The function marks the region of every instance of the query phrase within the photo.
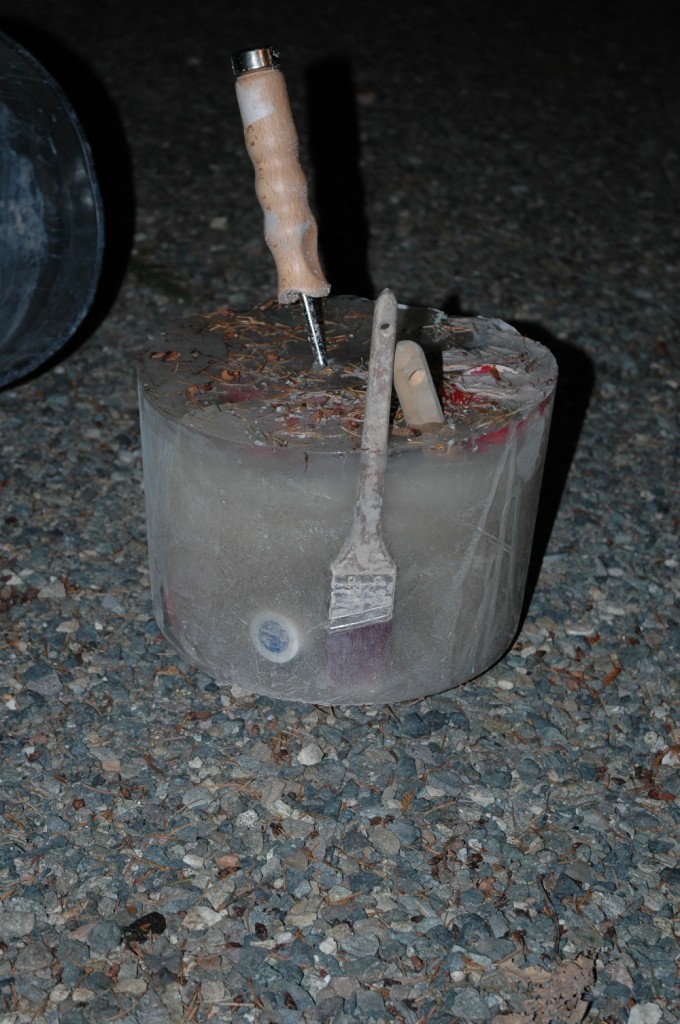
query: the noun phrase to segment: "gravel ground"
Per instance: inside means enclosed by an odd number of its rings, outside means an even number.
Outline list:
[[[0,26],[42,56],[75,98],[96,149],[109,216],[109,247],[103,288],[88,328],[62,360],[0,395],[2,431],[0,569],[2,752],[0,867],[0,1016],[1,1024],[212,1021],[455,1022],[678,1022],[680,735],[678,704],[677,412],[678,226],[677,68],[671,24],[659,5],[512,5],[486,0],[424,0],[410,17],[366,3],[258,5],[129,3],[101,0],[86,17],[75,0],[5,0]],[[516,644],[497,666],[463,687],[412,704],[350,709],[286,704],[221,687],[177,658],[159,634],[150,606],[133,355],[153,331],[187,313],[261,302],[275,287],[230,79],[229,52],[270,39],[280,46],[318,214],[325,262],[336,292],[372,295],[388,284],[402,301],[506,319],[553,348],[562,372],[525,620]]]

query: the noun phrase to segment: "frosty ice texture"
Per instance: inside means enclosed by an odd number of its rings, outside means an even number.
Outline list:
[[[542,389],[547,398],[527,403],[527,414],[478,442],[440,448],[397,446],[389,454],[382,523],[386,545],[397,565],[396,598],[385,656],[366,664],[364,673],[345,675],[328,651],[328,611],[331,564],[350,530],[359,454],[229,443],[186,416],[173,416],[156,405],[152,392],[139,388],[150,558],[154,608],[163,632],[189,663],[199,666],[216,679],[279,698],[331,704],[385,702],[424,696],[472,679],[501,657],[513,638],[521,612],[550,419],[554,376]]]

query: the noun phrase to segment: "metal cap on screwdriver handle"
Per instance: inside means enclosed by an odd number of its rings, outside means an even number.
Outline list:
[[[265,238],[275,260],[278,277],[278,300],[285,305],[300,298],[304,306],[310,336],[318,362],[326,364],[323,342],[311,300],[328,295],[331,289],[319,262],[317,243],[317,225],[308,203],[307,182],[298,158],[298,140],[283,74],[279,69],[279,54],[272,46],[239,51],[231,56],[236,82],[236,93],[244,129],[247,150],[254,165],[256,193],[264,214]]]

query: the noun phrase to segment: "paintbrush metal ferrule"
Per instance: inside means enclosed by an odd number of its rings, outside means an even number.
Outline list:
[[[375,572],[362,574],[358,571],[348,576],[344,587],[342,579],[338,580],[332,594],[329,612],[329,632],[336,632],[392,620],[395,592],[395,577],[376,578]],[[357,610],[356,590],[359,586],[363,587],[363,606]],[[344,568],[336,564],[336,572]]]

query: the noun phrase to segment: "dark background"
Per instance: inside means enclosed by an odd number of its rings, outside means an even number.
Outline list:
[[[677,1021],[678,771],[678,276],[680,261],[677,37],[672,5],[424,0],[417,4],[321,3],[23,0],[0,5],[0,28],[30,48],[60,81],[82,118],[94,152],[107,214],[108,245],[101,287],[88,321],[58,360],[0,394],[0,677],[3,715],[2,862],[3,1009],[35,1013],[62,977],[68,990],[48,1011],[63,1024],[127,1020],[246,1019],[256,991],[271,1009],[262,1021],[399,1019],[444,1024],[516,1009],[539,971],[569,967],[579,954],[598,958],[592,1020],[624,1024],[630,1006]],[[274,296],[275,283],[234,95],[229,58],[233,50],[266,43],[280,47],[319,227],[323,257],[334,291],[370,295],[389,285],[401,301],[502,318],[553,348],[560,378],[522,631],[503,661],[464,687],[405,707],[319,709],[233,693],[182,662],[158,633],[150,605],[135,373],[135,355],[160,329],[188,313],[252,305]],[[100,964],[123,924],[154,908],[169,922],[144,964],[125,946],[106,961],[139,983],[139,1015]],[[323,895],[318,919],[301,927],[274,975],[256,935],[297,926],[287,913],[311,879]],[[275,785],[328,846],[316,861],[303,853],[304,819],[282,816],[262,794]],[[220,925],[192,930],[184,922],[225,879],[231,883]],[[348,928],[337,956],[323,953],[332,978],[323,994],[313,986],[320,943],[336,925]],[[324,748],[320,763],[302,765],[296,755],[310,741]],[[262,875],[269,855],[279,858],[283,890]],[[352,890],[336,904],[327,893],[337,879]],[[68,995],[76,984],[93,990],[85,1004]],[[233,824],[254,808],[255,830]],[[206,865],[189,874],[184,852]]]

